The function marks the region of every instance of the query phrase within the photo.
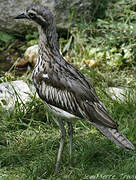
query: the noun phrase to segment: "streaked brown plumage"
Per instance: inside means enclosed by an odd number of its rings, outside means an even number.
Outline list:
[[[59,51],[59,47],[57,39],[56,28],[54,18],[51,12],[48,8],[41,6],[34,6],[27,8],[26,12],[16,17],[18,19],[22,18],[26,18],[35,22],[38,24],[39,36],[39,50],[38,55],[37,62],[33,71],[33,78],[34,84],[38,93],[40,97],[53,112],[60,117],[68,122],[69,131],[70,139],[70,159],[72,152],[72,126],[71,122],[74,122],[75,119],[81,118],[86,120],[99,130],[103,134],[119,146],[125,149],[134,149],[134,147],[117,129],[117,123],[113,121],[111,117],[108,113],[104,105],[100,102],[96,93],[93,87],[88,79],[80,72],[74,67],[64,60]],[[62,122],[59,117],[59,123],[61,130],[62,134],[56,167],[56,171],[59,165],[61,154],[63,147],[65,134],[65,130]]]

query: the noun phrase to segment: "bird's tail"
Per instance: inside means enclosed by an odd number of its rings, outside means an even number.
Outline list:
[[[133,144],[123,135],[116,129],[115,128],[111,128],[98,124],[94,123],[90,123],[95,127],[104,135],[109,139],[114,142],[114,143],[122,148],[129,150],[134,150],[135,148]]]

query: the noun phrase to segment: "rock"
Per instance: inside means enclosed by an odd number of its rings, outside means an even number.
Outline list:
[[[22,80],[18,80],[10,82],[5,82],[0,84],[0,104],[4,109],[8,110],[12,110],[14,107],[16,103],[18,103],[22,104],[22,105],[31,100],[31,96],[35,93],[35,88],[31,87],[28,86],[27,83],[26,83]]]
[[[84,19],[89,20],[92,13],[93,7],[93,0],[83,0],[85,1],[79,0],[74,0],[76,1],[68,0],[42,0],[26,0],[28,1],[20,0],[5,0],[7,1],[0,0],[0,20],[1,24],[0,27],[0,31],[15,32],[20,33],[24,32],[27,28],[29,29],[30,25],[32,30],[32,27],[36,27],[33,24],[27,21],[28,22],[21,20],[23,21],[14,20],[13,18],[19,14],[24,11],[25,8],[29,6],[33,3],[36,3],[47,6],[56,16],[55,15],[56,19],[57,27],[59,27],[63,29],[67,28],[70,24],[69,23],[70,21],[74,23],[76,21],[72,21],[75,20],[80,21],[81,18],[84,17]],[[24,23],[24,27],[23,25]]]
[[[28,66],[30,64],[33,68],[34,66],[35,65],[38,53],[38,45],[32,45],[34,46],[30,46],[29,49],[28,47],[24,54],[24,56],[21,60],[20,58],[20,61],[15,62],[14,65],[19,68],[23,68]]]
[[[111,88],[107,88],[107,90],[106,90],[109,95],[110,93],[111,98],[114,100],[125,101],[129,101],[135,97],[133,96],[135,96],[133,91],[127,88],[123,88],[109,87]]]

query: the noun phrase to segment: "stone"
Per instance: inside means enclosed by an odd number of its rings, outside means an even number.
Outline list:
[[[134,99],[135,94],[134,93],[133,91],[128,88],[120,88],[114,87],[110,87],[106,89],[107,93],[110,94],[111,98],[114,100],[122,101],[126,102],[131,100]]]
[[[24,57],[20,59],[20,60],[15,62],[14,65],[15,66],[19,68],[25,68],[26,67],[27,68],[29,64],[30,64],[33,68],[36,63],[36,61],[38,53],[38,45],[34,45],[29,47],[28,47],[25,52],[24,55]]]
[[[92,13],[93,7],[93,0],[83,0],[85,1],[79,0],[74,0],[76,1],[70,0],[26,0],[28,1],[20,0],[5,0],[7,1],[0,0],[0,26],[0,31],[4,31],[11,33],[22,33],[27,30],[29,30],[30,25],[32,31],[32,27],[35,27],[31,22],[22,20],[23,21],[16,20],[13,18],[25,10],[25,8],[29,6],[34,3],[37,3],[48,7],[54,14],[56,19],[57,27],[64,29],[69,27],[70,26],[70,22],[80,21],[83,17],[88,21],[90,18]]]
[[[12,110],[15,106],[16,103],[20,103],[18,104],[22,105],[26,103],[31,100],[32,95],[36,92],[34,87],[32,86],[27,86],[29,85],[22,80],[17,80],[15,81],[9,82],[5,82],[0,84],[0,106],[6,110]]]

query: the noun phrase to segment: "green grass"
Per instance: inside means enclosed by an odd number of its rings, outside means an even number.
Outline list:
[[[18,103],[13,111],[4,111],[0,106],[0,180],[36,180],[40,179],[57,180],[69,179],[67,180],[110,179],[118,180],[123,179],[136,179],[136,150],[132,151],[126,151],[121,149],[102,135],[85,121],[79,121],[73,124],[74,128],[73,149],[73,168],[69,167],[69,140],[67,136],[59,172],[56,176],[53,176],[60,139],[60,132],[56,118],[49,114],[43,103],[34,96],[31,101],[22,108]],[[83,73],[87,76],[94,86],[100,99],[106,106],[113,119],[118,122],[120,131],[136,146],[136,130],[135,126],[136,122],[136,77],[135,79],[136,70],[135,61],[136,39],[135,27],[136,16],[135,11],[135,0],[120,0],[116,2],[112,0],[108,5],[103,19],[98,18],[94,20],[89,24],[78,24],[70,30],[71,36],[68,40],[61,39],[61,50],[65,52],[65,57],[77,67]],[[134,98],[129,97],[125,102],[116,100],[112,100],[110,95],[104,91],[109,87],[119,87],[130,88],[134,94]],[[6,73],[5,77],[1,77],[0,82],[5,82],[18,79],[22,79],[26,80],[30,78],[30,73],[21,77],[14,76],[14,72]],[[85,64],[86,60],[96,60],[100,63],[97,67],[93,68]],[[29,41],[37,36],[37,34],[26,35],[26,39]]]
[[[79,121],[73,124],[74,126],[73,153],[73,167],[70,169],[69,162],[69,140],[67,136],[66,140],[60,170],[56,176],[53,175],[60,139],[60,132],[57,121],[54,116],[49,114],[44,105],[40,100],[33,97],[32,102],[28,103],[23,109],[18,104],[14,110],[15,111],[5,112],[1,108],[0,117],[1,120],[0,125],[0,177],[3,179],[15,180],[16,179],[26,180],[39,179],[94,179],[105,179],[103,178],[111,179],[111,177],[114,179],[128,179],[126,178],[134,179],[136,168],[136,151],[126,151],[121,149],[107,139],[85,121]],[[122,70],[118,71],[116,69],[112,74],[102,68],[98,69],[84,70],[82,71],[91,79],[93,79],[93,83],[101,100],[103,101],[112,116],[118,123],[120,127],[120,131],[136,146],[136,131],[135,127],[136,119],[136,100],[131,100],[126,102],[122,102],[111,100],[110,96],[104,93],[104,89],[110,84],[115,85],[117,80],[119,86],[121,84],[127,85],[123,80],[123,77],[132,77],[133,72]],[[136,83],[135,79],[133,76],[131,87]],[[121,77],[117,79],[117,74]],[[104,79],[104,75],[108,77]]]

